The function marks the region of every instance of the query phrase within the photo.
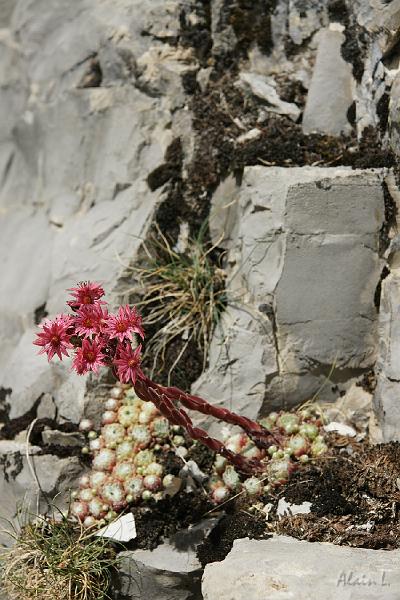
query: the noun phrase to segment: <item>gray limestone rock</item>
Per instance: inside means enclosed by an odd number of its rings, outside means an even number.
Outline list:
[[[266,103],[266,110],[272,112],[288,116],[295,121],[297,120],[300,114],[300,110],[296,104],[283,101],[279,96],[276,89],[276,83],[272,77],[265,77],[257,73],[247,72],[240,72],[238,84],[242,89],[247,90]]]
[[[56,407],[54,401],[52,397],[49,393],[45,393],[42,397],[37,408],[37,418],[40,419],[44,418],[51,419],[55,419],[57,414]]]
[[[26,447],[26,443],[21,442],[12,440],[0,440],[0,457],[9,454],[14,454],[16,453],[23,454],[27,452],[31,455],[36,454],[41,452],[41,448],[38,446],[29,446],[29,448]]]
[[[7,446],[3,444],[0,448],[0,481],[1,519],[10,521],[16,526],[25,519],[33,518],[37,514],[47,510],[52,503],[62,510],[66,507],[69,497],[70,490],[76,483],[81,473],[81,467],[77,458],[61,458],[51,455],[37,455],[37,447],[31,447],[27,448],[26,444],[15,444],[11,447],[8,441]],[[9,536],[2,530],[0,534],[0,544],[9,545],[12,541]],[[26,456],[29,452],[29,462]]]
[[[84,437],[78,433],[68,433],[56,430],[46,429],[42,432],[42,439],[44,444],[56,445],[66,447],[73,447],[82,446],[84,441]]]
[[[214,334],[209,353],[209,367],[192,386],[192,392],[203,397],[214,405],[225,406],[250,418],[256,418],[263,403],[265,392],[265,381],[278,375],[278,366],[274,343],[274,334],[272,324],[268,317],[255,307],[240,302],[237,306],[233,304],[226,309]],[[211,434],[217,435],[220,429],[220,424],[211,419],[205,419],[201,416],[200,421],[203,425],[207,424]]]
[[[319,42],[316,60],[303,116],[302,124],[304,133],[318,132],[335,135],[351,132],[351,126],[348,120],[347,112],[354,99],[354,86],[351,65],[343,60],[341,53],[341,46],[344,40],[344,34],[339,30],[330,28],[321,31],[319,35]]]
[[[354,0],[353,10],[359,24],[365,27],[371,32],[375,33],[383,30],[395,32],[398,28],[400,23],[400,8],[399,3],[395,0]]]
[[[9,26],[14,9],[16,4],[16,0],[3,0],[0,6],[0,28],[4,28]]]
[[[109,295],[127,264],[132,261],[150,224],[154,210],[161,198],[161,191],[151,192],[146,181],[147,175],[164,160],[164,153],[173,138],[172,125],[185,121],[185,136],[189,136],[188,119],[178,118],[184,103],[181,75],[192,67],[190,51],[181,52],[157,38],[168,30],[174,35],[182,6],[180,2],[125,0],[99,2],[88,0],[77,3],[61,0],[51,4],[39,0],[35,2],[16,2],[12,15],[7,1],[0,16],[9,29],[0,29],[0,112],[8,116],[0,122],[0,267],[2,283],[0,293],[0,386],[11,388],[10,405],[12,419],[26,413],[43,394],[53,395],[59,418],[78,422],[85,409],[86,379],[71,376],[69,360],[49,366],[33,345],[36,309],[46,310],[51,317],[65,309],[66,289],[83,280],[101,281]],[[93,61],[97,61],[97,78],[90,77]],[[184,2],[189,17],[192,13],[192,1]],[[152,24],[149,35],[141,35],[148,23]]]
[[[210,351],[210,367],[192,387],[196,393],[252,417],[263,407],[264,411],[296,404],[311,397],[319,390],[321,399],[331,399],[327,378],[345,388],[355,376],[375,363],[377,348],[377,319],[374,297],[382,267],[379,251],[379,233],[384,217],[382,182],[383,171],[356,171],[346,168],[281,168],[247,167],[240,188],[231,177],[221,184],[213,198],[210,222],[211,238],[227,249],[227,282],[228,308],[215,332]]]
[[[400,153],[400,73],[395,78],[391,90],[390,111],[389,115],[391,132],[390,140],[392,148],[398,156]]]
[[[381,300],[379,318],[379,353],[376,367],[377,377],[377,384],[374,397],[374,404],[383,436],[385,442],[392,440],[400,441],[400,403],[399,399],[400,389],[400,328],[399,317],[400,295],[400,273],[398,269],[394,269],[382,282]]]
[[[314,32],[327,25],[327,10],[328,0],[293,0],[289,3],[288,20],[288,32],[293,42],[298,46],[311,37]]]
[[[279,600],[289,598],[300,600],[387,600],[397,600],[400,587],[400,550],[391,551],[344,547],[326,543],[312,543],[283,536],[274,536],[269,539],[260,541],[245,539],[236,540],[231,551],[224,561],[207,565],[203,577],[202,589],[204,600]]]
[[[186,530],[182,530],[152,551],[146,550],[125,551],[119,554],[118,574],[114,581],[114,597],[118,600],[132,599],[141,600],[198,600],[202,598],[200,588],[202,569],[196,555],[196,546],[201,543],[218,521],[218,518],[210,518],[203,521]]]

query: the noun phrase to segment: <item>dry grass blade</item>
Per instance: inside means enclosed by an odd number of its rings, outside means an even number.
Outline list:
[[[63,517],[57,520],[47,517],[38,517],[35,522],[25,525],[15,537],[15,544],[12,548],[3,550],[1,554],[1,583],[9,598],[15,600],[105,600],[109,598],[107,593],[110,583],[111,569],[115,564],[115,553],[104,538],[97,537]]]
[[[156,370],[161,370],[164,365],[166,349],[171,342],[178,337],[182,338],[184,345],[169,371],[169,379],[173,369],[183,354],[190,341],[194,341],[203,354],[203,368],[205,367],[212,333],[226,305],[225,272],[212,262],[211,255],[216,246],[204,243],[200,234],[198,238],[189,240],[188,251],[183,254],[176,253],[158,227],[154,236],[143,246],[147,257],[145,266],[130,268],[137,285],[126,290],[126,294],[134,294],[138,299],[135,303],[143,315],[145,327],[157,326],[157,334],[152,337],[146,347],[146,354],[153,357],[153,375]]]

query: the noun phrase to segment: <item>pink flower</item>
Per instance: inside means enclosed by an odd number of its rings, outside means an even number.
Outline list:
[[[94,334],[95,335],[103,331],[108,320],[108,313],[107,309],[103,309],[97,302],[94,304],[81,305],[77,312],[74,320],[75,324],[75,331],[77,335],[88,337]]]
[[[64,315],[59,315],[53,320],[46,320],[42,326],[43,331],[37,334],[37,339],[33,342],[34,344],[42,347],[38,354],[47,353],[48,359],[50,361],[56,353],[62,361],[62,355],[69,356],[67,350],[68,349],[73,347],[72,343],[70,343],[71,335],[66,332],[71,327],[72,323],[71,317]]]
[[[133,333],[138,333],[143,340],[144,336],[144,331],[141,324],[141,318],[134,307],[132,310],[127,304],[125,307],[120,307],[118,311],[117,315],[110,315],[108,321],[106,332],[111,338],[117,338],[120,343],[127,339],[132,341],[133,337]]]
[[[82,346],[76,350],[75,356],[73,362],[73,367],[77,372],[79,374],[83,374],[89,371],[92,371],[98,373],[100,367],[104,365],[105,356],[102,351],[104,347],[102,343],[99,343],[96,339],[92,341],[85,339],[82,342]]]
[[[126,383],[130,381],[135,384],[137,377],[141,375],[140,363],[141,361],[140,357],[142,346],[140,345],[134,350],[128,342],[127,344],[118,346],[118,358],[113,361],[115,366],[117,367],[118,376],[121,382]]]
[[[74,308],[82,305],[86,305],[93,304],[101,298],[105,294],[104,289],[100,285],[93,282],[86,281],[88,282],[80,282],[77,287],[69,289],[72,293],[74,300],[66,302],[68,305]],[[100,303],[104,303],[104,301],[100,301]]]
[[[127,320],[128,320],[133,331],[139,335],[143,341],[144,337],[144,330],[142,324],[142,317],[138,313],[135,307],[131,308],[127,304],[124,309],[125,316]]]

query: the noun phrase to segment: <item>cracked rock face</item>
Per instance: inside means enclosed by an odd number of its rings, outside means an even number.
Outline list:
[[[84,410],[85,382],[74,377],[63,364],[49,366],[32,351],[34,328],[43,315],[53,316],[64,310],[65,290],[78,281],[88,279],[101,282],[109,291],[114,288],[125,263],[132,260],[149,225],[155,208],[160,200],[160,192],[152,192],[146,182],[147,175],[162,162],[165,151],[172,139],[171,127],[183,105],[181,76],[188,68],[190,56],[181,54],[157,38],[176,37],[181,3],[117,1],[100,3],[87,0],[79,4],[59,0],[49,7],[46,2],[17,2],[14,11],[9,3],[2,4],[0,22],[9,28],[0,31],[0,60],[1,112],[8,115],[0,124],[0,255],[2,279],[0,294],[0,386],[12,390],[7,396],[11,419],[28,412],[42,393],[53,394],[59,418],[78,422]]]
[[[303,129],[337,134],[351,130],[346,108],[357,99],[357,127],[377,123],[377,104],[393,75],[380,62],[397,17],[392,3],[383,8],[376,2],[358,1],[356,14],[342,2],[271,2],[259,24],[260,2],[252,7],[216,0],[205,6],[193,0],[141,2],[127,0],[73,3],[59,0],[48,7],[44,0],[1,4],[0,65],[1,107],[7,117],[0,125],[0,256],[3,277],[0,292],[0,387],[7,390],[6,401],[11,419],[27,413],[43,393],[52,395],[57,419],[78,422],[88,405],[86,380],[75,376],[62,364],[47,365],[30,350],[35,326],[42,317],[64,309],[64,290],[80,279],[100,280],[109,290],[115,288],[123,267],[116,257],[132,261],[161,201],[167,197],[163,188],[151,189],[146,178],[163,164],[166,151],[178,137],[183,149],[183,178],[197,148],[187,85],[206,87],[213,63],[229,52],[248,56],[232,80],[260,103],[260,116],[288,114],[296,122],[304,107],[297,95],[283,100],[281,74],[286,72],[290,86],[301,85],[307,95],[303,118]],[[231,175],[221,183],[212,200],[211,230],[215,242],[221,233],[229,253],[231,303],[216,332],[210,355],[210,369],[194,387],[215,402],[228,402],[254,416],[264,407],[296,402],[316,392],[334,363],[338,382],[345,382],[373,364],[376,352],[376,320],[372,299],[381,267],[377,252],[377,235],[383,216],[378,174],[337,175],[337,171],[307,168],[282,171],[260,167],[246,167],[240,191]],[[385,27],[367,52],[357,37],[357,57],[364,48],[364,78],[356,77],[348,44],[355,26],[370,28],[367,11],[375,12]],[[256,142],[261,130],[237,120],[241,143]],[[230,210],[219,210],[222,195],[240,199]],[[209,199],[212,191],[198,187],[200,197]]]
[[[136,600],[171,600],[201,600],[201,566],[196,554],[196,547],[203,541],[217,522],[219,518],[209,518],[202,521],[190,528],[182,530],[160,545],[154,550],[138,550],[121,552],[119,556],[118,575],[114,581],[114,599],[119,600],[129,599]]]
[[[284,536],[274,536],[270,539],[258,541],[246,539],[236,540],[231,551],[224,561],[210,564],[206,566],[203,578],[202,589],[204,600],[262,600],[269,599],[278,600],[293,597],[299,600],[318,600],[322,598],[329,600],[395,600],[400,586],[400,574],[398,568],[400,557],[400,551],[371,550],[359,548],[339,547],[332,544],[300,541]]]
[[[66,507],[69,498],[70,490],[76,483],[78,478],[81,474],[82,468],[78,459],[69,457],[61,459],[52,455],[38,455],[40,448],[32,446],[27,451],[26,444],[11,442],[0,442],[0,482],[1,518],[8,521],[18,528],[31,515],[47,509],[56,497],[57,507],[61,510]],[[12,539],[3,529],[8,530],[5,526],[0,533],[0,545],[11,545]],[[40,482],[41,494],[36,481]]]
[[[376,358],[377,316],[374,298],[382,267],[379,251],[379,233],[384,219],[383,172],[376,170],[364,171],[307,167],[287,169],[281,168],[247,167],[241,185],[237,187],[232,180],[224,182],[214,196],[210,224],[214,243],[218,238],[228,250],[228,309],[215,333],[210,356],[211,368],[193,385],[195,392],[254,417],[262,407],[264,411],[298,403],[309,398],[319,390],[331,370],[330,381],[343,386],[374,364]],[[329,386],[322,395],[328,400],[330,392]]]
[[[151,187],[146,178],[164,163],[166,152],[177,139],[182,148],[181,181],[189,175],[196,179],[199,164],[191,165],[201,125],[188,98],[198,88],[205,89],[219,60],[237,54],[237,70],[230,73],[235,93],[244,87],[252,103],[256,98],[260,121],[229,117],[236,125],[237,145],[255,143],[262,135],[264,115],[289,115],[291,126],[331,134],[358,132],[381,121],[378,108],[396,74],[392,63],[399,12],[396,3],[360,0],[354,3],[287,1],[270,2],[260,22],[260,1],[246,8],[243,3],[213,0],[210,4],[187,0],[141,2],[134,0],[72,2],[59,0],[49,7],[45,0],[5,2],[0,7],[0,109],[8,117],[0,122],[0,408],[8,407],[11,420],[25,415],[39,402],[40,415],[77,423],[84,412],[96,418],[95,402],[84,379],[70,373],[67,363],[49,365],[31,349],[35,325],[46,315],[52,316],[64,309],[64,290],[80,279],[100,280],[107,289],[115,289],[125,262],[133,260],[159,206],[167,196],[163,183]],[[325,399],[332,397],[327,375],[340,390],[376,363],[378,330],[374,297],[383,265],[378,240],[384,217],[382,171],[314,167],[290,168],[246,166],[239,186],[232,174],[217,185],[223,169],[220,164],[209,187],[198,185],[194,194],[206,205],[211,196],[210,237],[227,251],[229,305],[212,339],[208,369],[193,386],[196,392],[254,418],[262,410],[296,404],[322,389]],[[397,290],[394,274],[383,282],[379,380],[376,401],[382,417],[398,413],[392,406],[397,393],[396,338],[392,324]],[[391,90],[392,145],[397,152],[398,83]],[[356,100],[356,122],[351,125],[347,108]],[[374,40],[365,42],[365,34],[380,29]],[[229,144],[227,155],[238,149]]]
[[[380,336],[379,353],[377,364],[377,386],[375,394],[375,403],[378,419],[381,425],[383,436],[383,441],[395,440],[400,441],[400,405],[399,401],[400,381],[400,326],[398,317],[400,298],[400,275],[397,267],[382,281],[382,290],[379,323]]]
[[[374,366],[377,377],[375,404],[385,440],[400,439],[400,355],[398,326],[400,245],[395,237],[386,252],[381,246],[382,230],[390,240],[384,181],[397,205],[399,193],[393,174],[391,187],[384,169],[354,169],[330,165],[392,165],[380,144],[390,140],[393,151],[400,156],[399,2],[375,0],[101,0],[0,0],[0,115],[0,201],[0,419],[18,419],[17,438],[0,442],[0,516],[15,517],[15,505],[24,499],[36,511],[37,488],[26,457],[26,418],[50,419],[39,438],[29,450],[40,484],[49,497],[72,486],[81,466],[76,458],[59,458],[79,451],[79,435],[62,427],[67,422],[78,423],[84,413],[99,425],[99,384],[71,373],[68,362],[48,364],[32,347],[35,327],[47,314],[51,317],[65,309],[65,289],[84,279],[100,281],[107,290],[117,292],[125,264],[134,261],[154,219],[167,221],[167,234],[180,230],[182,246],[209,213],[210,239],[226,252],[228,305],[213,336],[207,370],[193,385],[194,393],[253,418],[272,409],[282,409],[314,397],[331,401]],[[187,598],[198,589],[199,565],[190,552],[176,556],[166,544],[157,555],[127,553],[120,597]],[[219,568],[208,568],[204,584],[205,598],[223,600],[224,592],[212,578]],[[296,542],[282,546],[282,555],[298,557],[306,556],[311,546]],[[285,589],[256,575],[253,581],[277,596]],[[258,598],[252,584],[243,574],[243,596]],[[141,561],[141,587],[130,576],[134,561]],[[368,141],[357,147],[366,128],[373,129],[367,140],[378,140],[369,155]],[[244,543],[239,548],[250,555],[252,564],[260,558]],[[212,425],[212,434],[219,435],[219,426]],[[59,457],[48,454],[60,446]],[[299,576],[295,595],[304,583]]]

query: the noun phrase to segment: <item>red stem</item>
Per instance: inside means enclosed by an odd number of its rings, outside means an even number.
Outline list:
[[[174,402],[178,401],[188,408],[217,418],[231,424],[238,425],[254,440],[257,445],[264,448],[271,443],[272,434],[256,422],[231,412],[227,409],[213,406],[198,396],[192,396],[174,387],[165,387],[157,384],[141,373],[134,386],[137,394],[142,400],[151,401],[169,421],[184,428],[191,438],[199,441],[215,452],[222,455],[240,471],[247,474],[264,469],[261,462],[255,459],[249,459],[226,448],[223,443],[210,436],[205,430],[194,426],[188,414],[182,409],[175,406]]]

